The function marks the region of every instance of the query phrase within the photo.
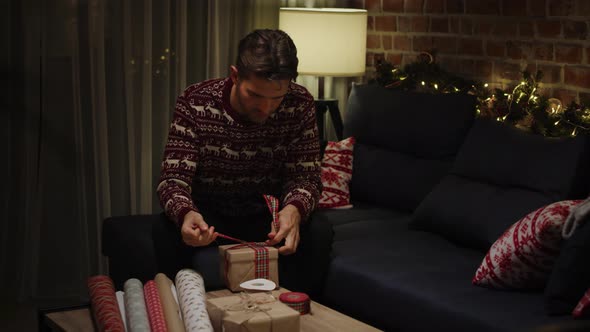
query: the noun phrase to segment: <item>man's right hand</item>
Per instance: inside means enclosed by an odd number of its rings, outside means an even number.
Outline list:
[[[209,227],[204,220],[202,215],[194,211],[190,211],[185,215],[181,229],[181,233],[183,241],[188,245],[196,247],[206,246],[213,242],[217,238],[217,234],[214,230],[214,226]]]

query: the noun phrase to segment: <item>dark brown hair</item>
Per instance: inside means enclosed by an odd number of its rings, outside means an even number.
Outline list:
[[[297,50],[291,38],[285,32],[280,30],[260,29],[250,33],[239,42],[236,64],[239,76],[246,78],[253,74],[256,76],[272,80],[280,80],[284,79],[293,80],[298,76],[297,68],[298,64]]]

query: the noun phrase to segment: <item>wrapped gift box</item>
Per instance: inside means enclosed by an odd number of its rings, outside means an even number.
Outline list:
[[[242,296],[237,295],[212,299],[207,300],[207,308],[214,331],[238,332],[268,332],[272,331],[291,332],[298,332],[300,329],[300,313],[265,293],[259,293],[253,295],[263,295],[272,300],[266,301],[254,301],[243,298],[251,296],[246,294]]]
[[[278,251],[275,247],[261,246],[250,244],[239,244],[237,245],[227,245],[219,246],[221,274],[225,281],[226,287],[232,291],[239,291],[243,289],[240,286],[241,283],[249,280],[261,278],[273,281],[278,287],[279,283],[278,268]]]

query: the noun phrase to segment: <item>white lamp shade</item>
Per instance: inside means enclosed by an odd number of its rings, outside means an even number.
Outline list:
[[[294,41],[297,51],[299,61],[298,72],[302,74],[321,76],[361,76],[365,73],[366,57],[366,43],[367,11],[354,9],[320,8],[280,8],[279,28],[287,33]]]

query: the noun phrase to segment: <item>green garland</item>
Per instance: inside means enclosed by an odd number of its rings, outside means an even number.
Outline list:
[[[369,82],[391,89],[429,93],[461,93],[475,95],[477,99],[477,106],[476,111],[478,116],[495,119],[501,122],[505,122],[524,130],[550,137],[575,136],[580,133],[590,134],[590,107],[588,103],[577,104],[573,102],[565,108],[558,99],[540,96],[538,86],[542,78],[542,72],[538,71],[534,76],[525,70],[522,74],[524,78],[520,83],[506,90],[498,89],[490,89],[487,84],[462,78],[444,70],[434,61],[434,57],[428,53],[421,53],[415,62],[407,65],[402,69],[397,68],[387,61],[378,61],[376,65],[376,77]]]

